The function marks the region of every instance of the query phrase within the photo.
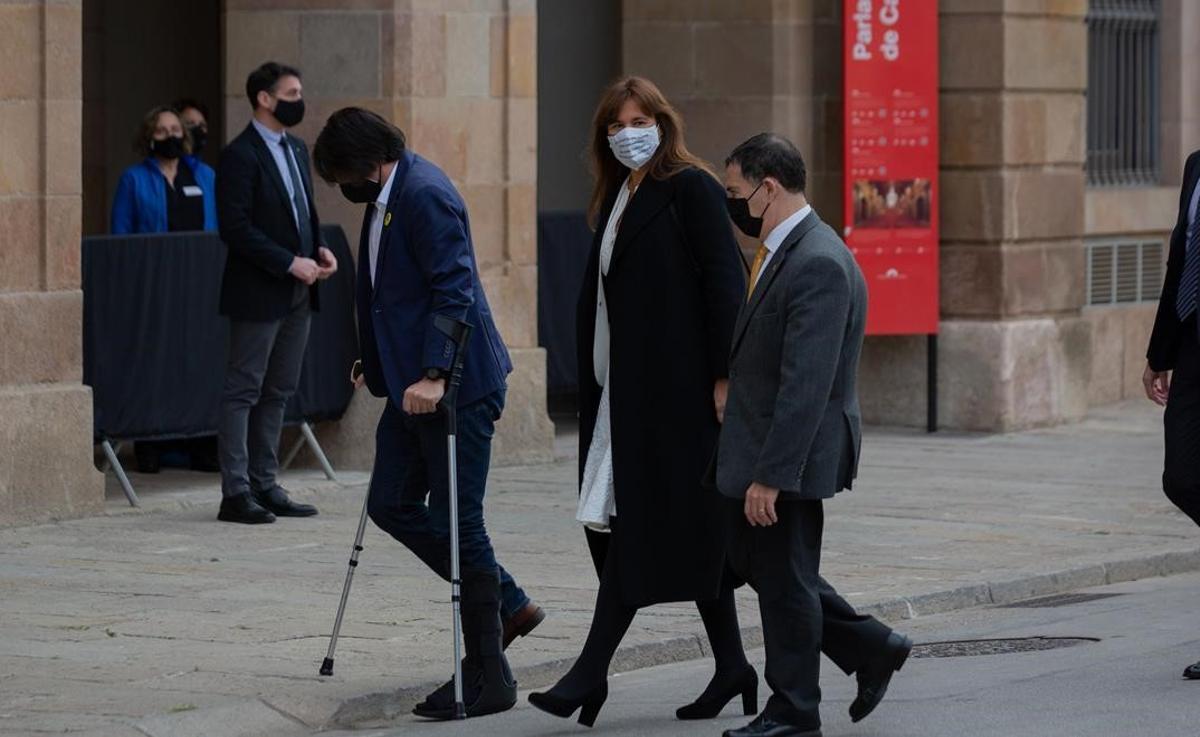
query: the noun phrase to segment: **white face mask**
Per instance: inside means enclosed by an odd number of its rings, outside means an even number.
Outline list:
[[[620,163],[632,170],[640,169],[644,165],[653,157],[660,143],[660,132],[657,126],[641,128],[635,127],[626,127],[614,135],[608,136],[610,147],[614,155]]]

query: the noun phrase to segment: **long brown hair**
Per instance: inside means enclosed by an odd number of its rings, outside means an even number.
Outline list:
[[[608,143],[608,125],[617,119],[621,108],[627,100],[634,100],[644,113],[654,118],[661,132],[659,147],[646,166],[647,175],[658,180],[665,180],[685,169],[695,167],[715,176],[710,166],[687,149],[684,139],[684,127],[682,117],[670,104],[657,86],[648,79],[634,76],[621,79],[610,86],[602,96],[594,114],[589,148],[594,185],[588,208],[588,221],[592,228],[597,227],[600,212],[607,198],[626,178],[628,169],[615,158]]]

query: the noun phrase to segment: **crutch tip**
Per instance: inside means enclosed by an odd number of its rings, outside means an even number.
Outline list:
[[[325,658],[319,671],[322,676],[333,676],[333,658]]]

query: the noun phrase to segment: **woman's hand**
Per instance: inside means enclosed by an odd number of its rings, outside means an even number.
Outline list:
[[[728,393],[728,389],[729,383],[728,379],[718,379],[715,383],[713,392],[714,406],[718,422],[723,424]]]

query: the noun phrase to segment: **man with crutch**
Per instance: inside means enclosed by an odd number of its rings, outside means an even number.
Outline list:
[[[465,645],[463,696],[467,717],[501,712],[514,706],[517,688],[502,650],[516,637],[526,635],[545,617],[498,563],[484,525],[483,504],[494,425],[501,415],[511,361],[496,328],[479,278],[464,200],[437,166],[407,150],[403,132],[373,112],[346,107],[330,116],[314,147],[314,163],[322,179],[337,184],[348,201],[367,205],[360,242],[357,302],[363,381],[373,394],[389,399],[378,424],[376,457],[368,497],[369,517],[447,581],[451,578],[447,413],[438,412],[458,345],[445,326],[460,323],[471,326],[456,400],[458,513],[460,545],[462,627]],[[413,713],[438,720],[455,718],[453,680],[433,693]]]

